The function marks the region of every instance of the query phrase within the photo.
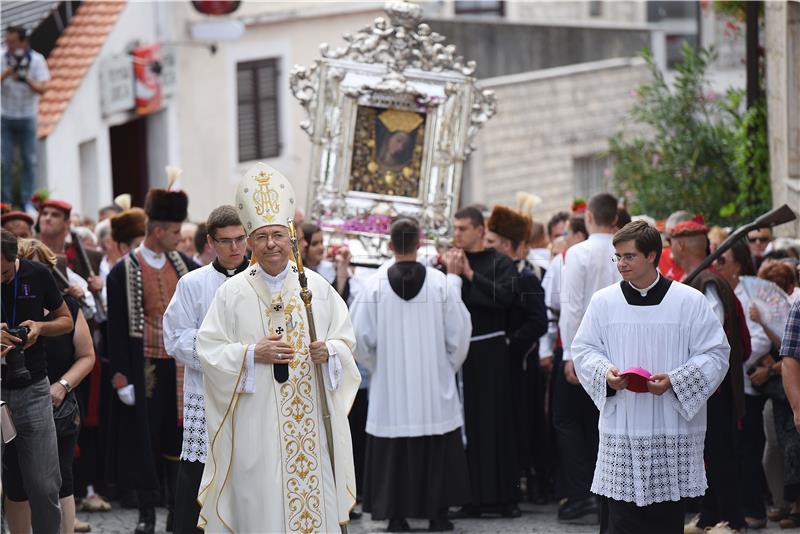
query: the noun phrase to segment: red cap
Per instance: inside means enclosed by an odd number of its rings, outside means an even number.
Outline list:
[[[685,237],[697,235],[704,235],[708,233],[708,228],[705,224],[702,215],[697,215],[691,220],[682,222],[675,225],[669,233],[669,237]]]
[[[46,207],[51,207],[59,209],[65,213],[67,217],[69,217],[72,209],[72,205],[66,201],[54,199],[48,199],[43,201],[39,204],[38,208],[40,212]]]
[[[10,211],[1,214],[0,217],[0,225],[3,225],[8,222],[15,220],[21,220],[25,222],[30,226],[33,226],[34,222],[33,218],[25,212],[19,211]]]

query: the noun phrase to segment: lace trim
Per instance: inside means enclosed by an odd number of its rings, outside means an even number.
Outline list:
[[[678,411],[686,420],[690,420],[704,407],[707,400],[713,392],[711,383],[698,366],[693,363],[686,363],[674,371],[669,374],[670,379],[675,396],[678,402],[674,402],[675,406]]]
[[[704,432],[690,435],[656,435],[647,437],[601,434],[597,462],[592,487],[593,492],[616,500],[632,502],[641,507],[660,502],[678,500],[685,497],[703,496],[707,487],[703,461]]]
[[[186,391],[184,394],[184,422],[183,439],[181,455],[182,460],[205,463],[207,456],[207,446],[208,442],[203,395]]]
[[[611,366],[610,362],[606,360],[601,360],[595,364],[594,369],[589,386],[588,392],[593,401],[599,409],[602,409],[607,396],[607,373]]]

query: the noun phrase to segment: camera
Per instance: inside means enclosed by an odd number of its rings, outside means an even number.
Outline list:
[[[29,328],[24,326],[13,328],[8,328],[7,332],[11,335],[21,340],[21,343],[13,348],[6,356],[7,372],[7,376],[11,379],[18,381],[30,380],[31,376],[25,364],[24,350],[23,348],[27,341]]]
[[[16,76],[21,83],[26,81],[29,69],[29,62],[26,55],[18,53],[13,56],[13,63],[12,67]]]

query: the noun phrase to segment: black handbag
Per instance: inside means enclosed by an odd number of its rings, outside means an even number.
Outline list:
[[[53,413],[57,437],[73,435],[79,431],[81,422],[79,405],[74,393],[70,392],[65,397],[63,401],[59,407],[54,409]]]

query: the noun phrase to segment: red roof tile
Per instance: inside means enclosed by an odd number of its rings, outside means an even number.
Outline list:
[[[40,99],[38,119],[38,137],[43,138],[52,133],[85,75],[94,61],[122,11],[126,5],[126,0],[85,0],[78,9],[64,32],[57,41],[55,47],[48,58],[48,66],[51,78],[47,85],[47,89]]]

